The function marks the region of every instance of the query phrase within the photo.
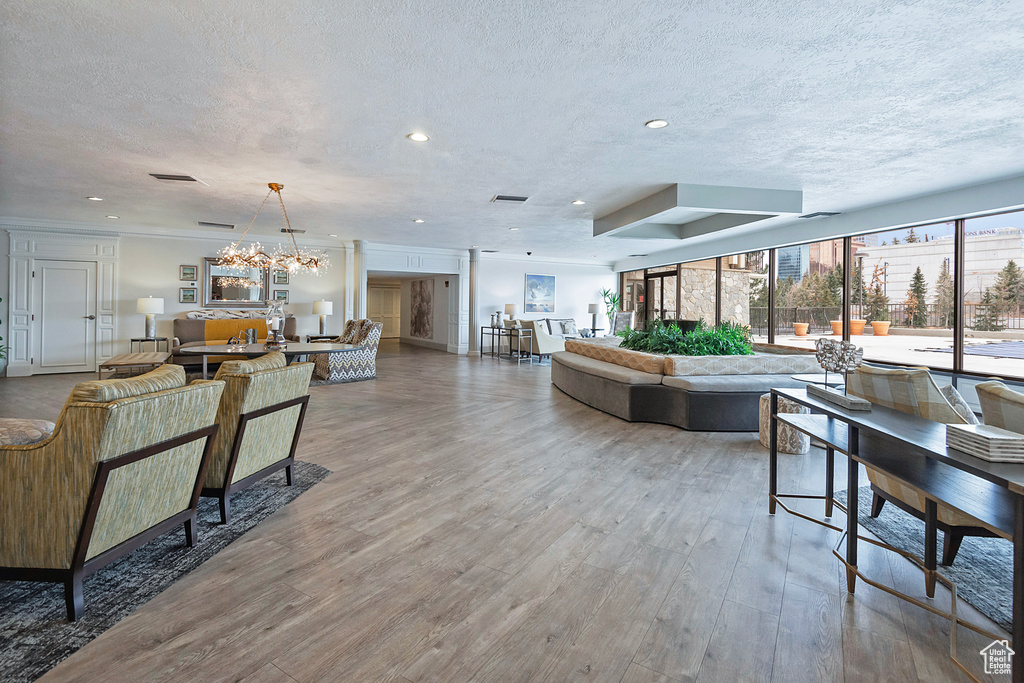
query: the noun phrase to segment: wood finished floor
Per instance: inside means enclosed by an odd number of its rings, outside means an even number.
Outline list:
[[[551,387],[549,370],[384,343],[378,359],[378,381],[314,388],[298,456],[332,469],[334,474],[51,671],[42,681],[237,681],[267,683],[330,681],[610,681],[628,683],[686,681],[967,681],[948,657],[948,625],[937,617],[864,585],[848,597],[838,562],[830,553],[836,534],[781,512],[775,518],[767,514],[767,456],[754,435],[695,433],[659,425],[631,424],[590,409]],[[79,375],[0,380],[0,416],[55,417]],[[923,595],[923,577],[905,561],[864,544],[861,568],[916,595]],[[823,454],[816,449],[809,456],[782,456],[781,488],[816,493],[824,477]],[[960,657],[984,680],[977,652],[987,641],[961,628]],[[994,627],[961,603],[970,616]]]

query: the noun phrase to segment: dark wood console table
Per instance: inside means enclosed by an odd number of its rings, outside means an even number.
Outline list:
[[[1019,653],[1024,653],[1024,468],[1024,464],[991,463],[945,446],[946,425],[877,405],[869,412],[850,411],[808,395],[805,389],[771,389],[769,514],[775,514],[777,506],[804,518],[840,531],[845,539],[845,554],[840,554],[839,546],[833,551],[846,566],[847,590],[854,593],[858,576],[870,584],[985,635],[993,635],[956,617],[955,606],[951,615],[868,579],[857,571],[858,539],[858,514],[859,463],[908,482],[926,496],[925,556],[923,560],[928,595],[933,596],[935,580],[951,585],[936,573],[938,503],[952,507],[987,523],[1013,537],[1013,582],[1012,647]],[[826,445],[826,483],[824,496],[786,494],[778,492],[778,426],[780,422],[811,436]],[[825,500],[826,517],[831,517],[832,507],[844,507],[833,499],[834,454],[838,452],[849,456],[845,530],[788,509],[781,500],[787,498],[812,498]],[[779,397],[810,408],[812,414],[778,413]],[[1024,683],[1024,654],[1013,658],[1012,681]],[[951,624],[951,658],[962,668],[955,655],[956,626]],[[897,551],[915,562],[914,556]]]

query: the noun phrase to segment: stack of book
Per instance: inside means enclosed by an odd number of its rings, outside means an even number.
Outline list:
[[[946,430],[946,446],[988,461],[999,462],[1024,463],[1024,434],[986,425],[971,425],[949,424]]]

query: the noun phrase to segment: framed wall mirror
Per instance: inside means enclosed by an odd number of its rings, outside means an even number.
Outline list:
[[[235,269],[218,266],[216,257],[205,257],[204,262],[203,307],[243,308],[260,308],[265,306],[264,300],[269,298],[269,271],[265,269]]]

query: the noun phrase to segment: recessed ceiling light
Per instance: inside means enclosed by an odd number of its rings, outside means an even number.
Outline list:
[[[94,201],[103,201],[103,199],[98,197],[92,196],[88,197],[86,197],[86,199]]]
[[[339,236],[336,234],[329,234],[329,237],[337,238]]]
[[[669,125],[667,121],[659,119],[654,119],[656,120],[651,120],[645,123],[645,126],[652,129],[658,129],[663,128]]]
[[[471,245],[471,248],[479,248],[479,245]]]
[[[517,227],[512,227],[508,229],[511,231],[517,231],[520,229]]]
[[[576,200],[571,203],[574,205],[584,205],[586,202],[582,200]]]
[[[414,223],[424,223],[424,220],[419,218],[413,220]]]
[[[429,140],[429,137],[425,134],[417,132],[407,134],[407,138],[413,141],[420,142],[424,142]]]
[[[118,219],[121,217],[114,215],[107,215],[106,218],[111,219]]]

